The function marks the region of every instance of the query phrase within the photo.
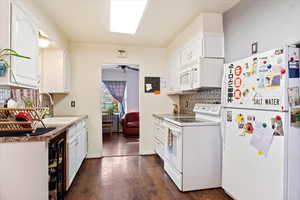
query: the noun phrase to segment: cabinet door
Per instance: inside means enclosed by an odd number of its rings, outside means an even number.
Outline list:
[[[64,51],[64,64],[63,68],[64,70],[63,75],[64,73],[63,79],[63,83],[64,83],[63,87],[63,91],[66,92],[70,92],[71,88],[71,64],[70,57],[67,51]]]
[[[21,8],[14,4],[12,4],[12,9],[11,32],[11,47],[19,53],[26,56],[28,56],[32,59],[24,59],[16,57],[12,57],[12,73],[11,81],[21,85],[33,87],[37,87],[37,75],[38,67],[37,69],[38,51],[38,32],[31,20],[24,12]]]
[[[200,69],[201,65],[200,67],[195,67],[191,70],[193,70],[192,81],[193,79],[192,83],[193,81],[193,89],[196,89],[201,87],[200,73]]]
[[[69,171],[68,184],[70,186],[76,174],[77,157],[78,152],[77,151],[77,146],[78,142],[76,138],[75,141],[74,139],[71,143],[67,144],[69,145],[68,147],[69,155],[68,153],[69,158],[69,162],[68,171]]]
[[[219,33],[204,33],[203,36],[203,57],[214,58],[223,58],[224,56],[224,38],[223,34]]]
[[[190,43],[192,51],[192,56],[191,61],[192,59],[191,65],[196,65],[198,62],[199,57],[203,57],[203,39],[201,35],[200,34],[198,35],[192,39]]]
[[[70,92],[70,88],[71,82],[70,84],[71,74],[71,68],[68,54],[65,50],[57,48],[48,48],[44,50],[43,51],[43,57],[42,61],[43,65],[43,70],[41,90],[44,92],[53,93],[66,93]]]
[[[78,168],[79,168],[81,164],[85,157],[86,153],[86,135],[85,130],[82,130],[81,134],[78,137],[79,144],[78,145]]]
[[[193,89],[192,74],[192,69],[187,69],[189,70],[182,71],[180,74],[180,87],[182,91],[186,90],[190,90]]]
[[[87,136],[88,132],[87,134],[87,129],[85,129],[84,140],[84,159],[87,155],[88,149],[88,134]]]
[[[169,65],[169,69],[168,71],[170,76],[169,86],[169,90],[171,91],[175,91],[180,89],[179,75],[180,69],[180,61],[181,51],[177,50],[179,51],[174,51],[170,56]]]

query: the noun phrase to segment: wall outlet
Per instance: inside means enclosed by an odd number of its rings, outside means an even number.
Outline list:
[[[258,52],[258,42],[253,42],[255,43],[252,43],[251,47],[251,51],[252,55],[255,54],[259,53]]]
[[[71,107],[74,108],[75,108],[75,101],[73,101],[75,100],[71,101]]]

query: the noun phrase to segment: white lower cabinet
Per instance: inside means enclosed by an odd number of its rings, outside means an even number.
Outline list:
[[[166,128],[165,128],[163,123],[164,121],[163,119],[155,117],[154,120],[154,138],[155,152],[163,161],[165,158],[164,154],[165,154],[164,150],[166,134]]]
[[[79,169],[87,154],[87,130],[85,125],[85,121],[84,120],[70,127],[67,132],[68,136],[67,137],[67,152],[68,156],[67,163],[67,173],[68,171],[67,180],[67,189],[70,187]]]
[[[70,186],[76,174],[76,164],[77,150],[78,140],[76,137],[74,140],[69,143],[68,141],[68,184],[67,182],[68,187]]]

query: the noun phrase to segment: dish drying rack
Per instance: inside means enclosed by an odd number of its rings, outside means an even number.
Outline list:
[[[45,124],[42,120],[46,114],[49,108],[45,107],[37,107],[35,108],[0,108],[0,131],[8,131],[19,132],[17,131],[24,132],[35,132],[37,128],[39,123],[41,123],[45,129],[46,128],[47,128]],[[21,112],[25,112],[31,116],[32,120],[32,122],[26,122],[16,121],[15,116]]]

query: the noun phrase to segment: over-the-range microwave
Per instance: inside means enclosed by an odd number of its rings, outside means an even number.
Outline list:
[[[207,87],[216,88],[221,88],[221,86],[223,71],[224,59],[222,58],[210,58],[200,57],[196,62],[185,68],[180,71],[180,76],[179,74],[180,82],[180,88],[182,91],[191,90],[202,88],[209,88]]]

